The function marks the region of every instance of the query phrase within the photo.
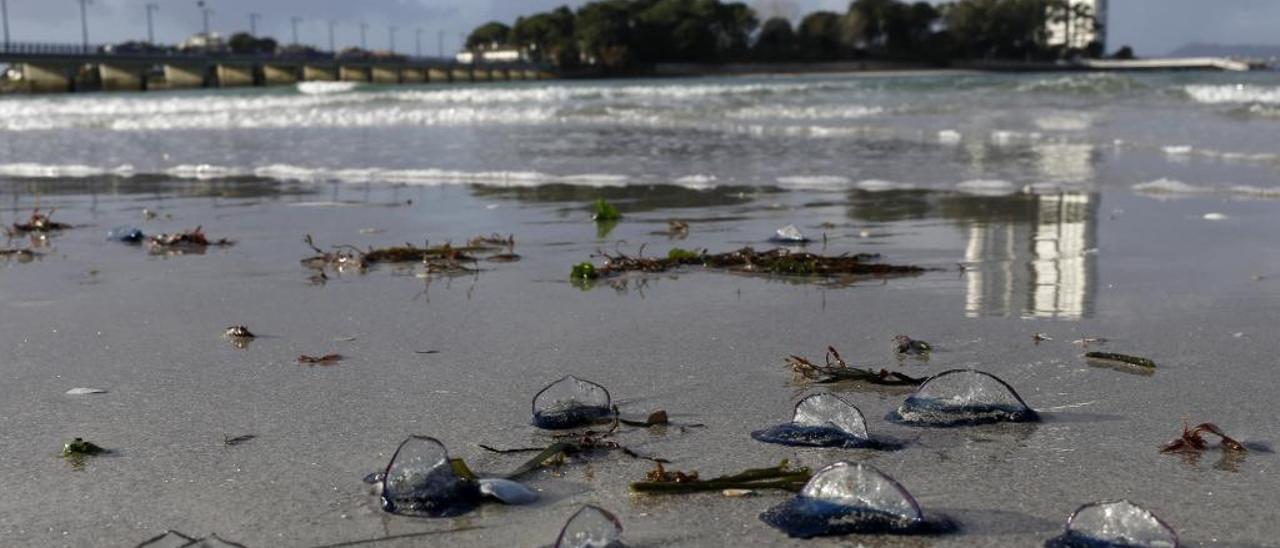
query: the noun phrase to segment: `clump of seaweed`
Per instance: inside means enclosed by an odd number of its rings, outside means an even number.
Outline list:
[[[593,205],[593,221],[600,222],[616,221],[621,219],[622,215],[616,207],[603,198],[598,198]]]
[[[812,477],[812,471],[806,467],[793,468],[785,458],[779,465],[772,467],[746,470],[738,473],[702,480],[697,472],[668,471],[658,462],[653,470],[647,473],[644,481],[632,483],[630,487],[633,492],[653,494],[682,494],[708,491],[774,489],[796,492],[800,491]]]
[[[928,355],[933,349],[932,345],[924,341],[913,339],[909,336],[900,334],[895,336],[893,340],[893,347],[896,353],[901,354],[920,356]]]
[[[1157,368],[1155,362],[1147,358],[1140,357],[1117,353],[1092,351],[1085,354],[1086,359],[1119,363],[1142,368],[1153,369]]]
[[[593,280],[599,278],[599,273],[593,264],[589,262],[583,262],[572,266],[570,278],[576,280]]]
[[[874,254],[863,254],[826,256],[780,248],[763,251],[757,251],[749,247],[726,253],[712,254],[705,251],[697,252],[677,248],[668,253],[668,257],[644,257],[642,246],[638,254],[634,257],[618,251],[611,253],[600,251],[596,255],[604,258],[604,264],[596,269],[600,276],[610,276],[628,272],[642,272],[653,273],[664,272],[682,265],[701,265],[708,268],[733,272],[808,277],[860,276],[879,277],[920,274],[927,269],[916,266],[893,265],[873,262],[881,256]]]
[[[315,245],[312,236],[309,234],[304,236],[304,241],[317,255],[300,260],[304,266],[318,270],[323,274],[323,268],[330,267],[339,272],[350,269],[362,271],[368,266],[362,251],[350,246],[338,246],[332,251],[324,251]]]
[[[8,260],[12,259],[16,260],[20,263],[28,263],[41,256],[42,254],[29,249],[13,248],[15,249],[0,248],[0,256]]]
[[[10,232],[12,234],[24,234],[34,232],[45,233],[64,230],[73,228],[72,225],[56,222],[51,219],[56,209],[52,209],[46,214],[42,214],[37,205],[25,223],[14,223]]]
[[[321,356],[313,356],[304,354],[297,357],[297,362],[301,365],[314,365],[328,366],[335,365],[345,358],[339,354],[328,354]]]
[[[516,243],[513,233],[505,237],[495,233],[485,236],[477,236],[468,241],[468,247],[479,250],[494,251],[503,251],[490,256],[486,259],[491,262],[515,262],[521,259],[520,255],[516,254],[514,250]]]
[[[901,373],[889,371],[883,368],[878,371],[870,368],[865,369],[852,367],[845,361],[834,347],[828,346],[824,365],[818,365],[803,357],[791,355],[786,358],[786,364],[796,375],[799,379],[815,381],[821,383],[831,383],[845,381],[861,381],[871,384],[889,386],[915,386],[923,383],[925,379],[917,378]]]
[[[668,225],[666,230],[651,232],[655,235],[662,235],[672,239],[683,239],[687,237],[689,232],[689,225],[687,221],[673,219],[667,222]]]
[[[640,454],[612,439],[622,422],[618,417],[615,409],[614,418],[609,428],[601,432],[590,430],[580,433],[567,434],[549,446],[511,449],[501,449],[482,444],[478,446],[487,451],[506,454],[511,453],[537,452],[538,453],[505,477],[514,479],[549,465],[557,466],[563,464],[566,458],[596,451],[618,451],[631,458],[660,463],[670,463],[667,459]]]
[[[1202,423],[1190,429],[1184,421],[1183,431],[1179,437],[1167,443],[1161,448],[1160,452],[1182,452],[1191,453],[1203,451],[1208,448],[1208,444],[1202,435],[1206,433],[1218,436],[1222,447],[1228,451],[1235,452],[1247,452],[1246,446],[1228,435],[1221,429],[1213,423]]]
[[[61,456],[69,462],[73,469],[78,470],[83,470],[88,458],[111,453],[111,451],[96,444],[78,437],[72,441],[65,444],[61,452]]]
[[[181,254],[189,252],[201,254],[210,246],[223,247],[234,245],[233,241],[227,239],[209,240],[203,232],[202,226],[198,226],[194,229],[176,233],[151,236],[149,242],[153,254]]]

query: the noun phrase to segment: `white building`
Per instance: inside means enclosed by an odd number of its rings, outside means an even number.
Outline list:
[[[1107,17],[1108,0],[1066,0],[1065,3],[1073,13],[1092,15],[1101,28],[1096,29],[1086,19],[1079,17],[1067,17],[1063,10],[1050,10],[1048,46],[1065,46],[1075,49],[1083,49],[1096,40],[1103,45],[1102,51],[1106,51]]]

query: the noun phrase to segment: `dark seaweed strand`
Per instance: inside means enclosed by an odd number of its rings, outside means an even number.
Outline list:
[[[1085,358],[1119,362],[1135,366],[1154,369],[1156,365],[1152,360],[1145,358],[1117,353],[1092,351],[1085,354]]]

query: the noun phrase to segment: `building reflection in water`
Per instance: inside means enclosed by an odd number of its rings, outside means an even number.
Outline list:
[[[993,222],[973,221],[969,224],[965,260],[972,266],[966,274],[967,284],[965,311],[968,316],[1004,316],[1019,315],[1023,317],[1076,319],[1093,315],[1096,289],[1096,227],[1097,195],[1086,192],[1020,196],[1019,198],[1033,201],[1032,215],[1023,222],[1005,220]]]
[[[919,221],[942,218],[959,227],[967,269],[964,275],[966,294],[964,304],[966,316],[1013,316],[1029,318],[1079,319],[1093,315],[1097,281],[1097,217],[1099,194],[1086,192],[1067,192],[1038,194],[1020,193],[1004,196],[978,196],[936,191],[868,192],[856,191],[851,194],[851,217],[862,221],[877,222]]]

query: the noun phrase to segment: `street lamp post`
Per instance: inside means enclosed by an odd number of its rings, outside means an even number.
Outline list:
[[[438,30],[438,54],[441,58],[445,57],[444,50],[444,45],[446,34],[447,34],[445,30]]]
[[[3,28],[4,45],[7,50],[10,43],[9,27],[7,5],[7,0],[0,0],[0,16],[3,20]]]
[[[250,35],[257,37],[257,21],[261,16],[257,13],[249,13],[250,29]]]
[[[155,3],[148,3],[145,5],[146,15],[148,44],[155,44],[154,34],[153,17],[153,13],[159,10],[159,5]]]
[[[367,46],[366,35],[368,27],[367,23],[362,21],[360,24],[360,42],[362,51],[367,51]]]
[[[398,27],[394,26],[389,26],[389,49],[391,53],[395,53],[396,50],[395,37]]]
[[[295,46],[299,44],[298,29],[298,24],[302,21],[301,17],[294,16],[290,18],[291,23],[292,35],[292,42]]]
[[[210,37],[210,17],[213,13],[212,9],[206,6],[205,2],[201,1],[197,3],[202,13],[203,33],[206,39],[206,43],[207,45]]]
[[[337,22],[333,20],[328,20],[328,28],[329,50],[332,53],[336,52],[335,37],[335,27]]]
[[[420,27],[415,30],[415,51],[418,58],[422,57],[422,43],[421,39],[424,31]]]
[[[91,0],[79,0],[80,11],[82,23],[82,37],[83,51],[88,54],[89,48],[89,44],[87,20],[87,4],[91,2]]]

